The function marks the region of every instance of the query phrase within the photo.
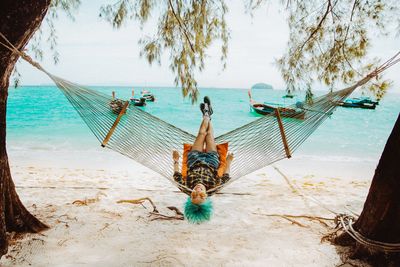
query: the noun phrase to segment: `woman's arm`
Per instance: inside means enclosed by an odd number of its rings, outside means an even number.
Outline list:
[[[174,164],[173,162],[174,168],[174,170],[173,179],[180,184],[185,185],[185,183],[181,173],[179,169],[179,155],[178,151],[174,150],[173,152],[173,156]]]
[[[174,150],[173,152],[174,168],[174,173],[177,172],[179,172],[179,155],[178,151]]]
[[[226,161],[226,165],[225,169],[224,174],[228,174],[229,176],[230,172],[231,163],[234,158],[233,153],[229,153],[227,156]]]
[[[231,163],[234,157],[233,158],[233,153],[229,153],[226,159],[226,165],[224,173],[221,178],[220,180],[220,184],[223,184],[230,180],[230,171]]]
[[[229,174],[231,171],[231,165],[233,158],[233,153],[229,153],[227,157],[226,158],[226,165],[224,173],[221,178],[220,180],[220,184],[223,184],[230,180],[232,178],[229,175]]]

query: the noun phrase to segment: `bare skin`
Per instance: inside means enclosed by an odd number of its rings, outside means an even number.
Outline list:
[[[213,151],[217,152],[217,148],[214,137],[213,127],[211,121],[209,121],[208,126],[206,138],[205,142],[206,144],[206,152],[210,152]]]
[[[175,150],[173,152],[174,168],[174,172],[179,172],[179,152]]]
[[[200,126],[198,135],[192,147],[192,150],[203,151],[204,145],[206,149],[206,152],[217,151],[217,149],[214,137],[213,128],[209,116],[204,116],[202,122]],[[193,204],[201,204],[207,199],[207,195],[206,188],[203,184],[199,183],[193,189],[191,195],[191,200]],[[174,150],[173,152],[174,168],[174,172],[179,172],[179,160],[180,156],[178,151]],[[226,167],[224,173],[229,175],[231,163],[234,157],[233,153],[228,153],[226,160]]]
[[[204,144],[206,140],[206,136],[208,135],[208,131],[210,120],[211,119],[207,116],[203,116],[203,119],[201,124],[199,130],[198,134],[192,147],[192,150],[196,150],[202,152],[204,147]]]
[[[226,160],[226,167],[224,172],[225,174],[229,174],[230,172],[231,162],[232,162],[234,158],[234,154],[232,153],[228,153]]]
[[[191,195],[191,200],[193,204],[200,204],[206,201],[207,197],[206,187],[202,184],[198,183],[193,189]]]

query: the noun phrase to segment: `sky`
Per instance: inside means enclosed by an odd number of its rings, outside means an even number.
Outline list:
[[[154,18],[141,30],[137,21],[130,21],[125,26],[117,30],[112,28],[110,24],[99,18],[99,9],[102,4],[116,1],[104,0],[95,1],[83,0],[74,21],[61,15],[55,23],[58,37],[58,45],[57,50],[60,55],[60,61],[57,65],[53,64],[50,50],[44,46],[45,57],[40,64],[51,73],[74,82],[86,85],[162,86],[174,86],[175,74],[169,69],[168,52],[163,56],[161,66],[157,64],[149,65],[146,59],[140,57],[139,39],[147,35],[153,35],[155,28]],[[231,36],[228,54],[227,67],[224,71],[220,62],[220,48],[216,43],[207,52],[208,56],[204,71],[196,75],[199,87],[238,88],[248,88],[255,83],[264,82],[272,85],[276,88],[284,88],[285,86],[278,69],[274,64],[275,60],[284,54],[287,47],[288,29],[284,15],[279,10],[279,5],[269,4],[258,10],[251,16],[245,12],[244,1],[228,1],[229,12],[227,16],[227,21]],[[377,39],[374,43],[369,56],[387,59],[400,49],[400,38],[389,37]],[[44,74],[22,61],[17,67],[22,76],[22,85],[33,85],[52,84],[51,80]],[[393,66],[384,76],[394,81],[393,91],[400,92],[400,66]]]

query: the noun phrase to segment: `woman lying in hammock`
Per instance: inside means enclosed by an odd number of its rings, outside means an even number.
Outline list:
[[[217,172],[220,162],[219,155],[217,151],[217,146],[214,139],[213,129],[210,117],[212,114],[210,99],[206,96],[203,103],[200,104],[200,108],[203,114],[203,119],[197,136],[190,152],[189,150],[186,164],[188,168],[187,177],[183,177],[179,170],[179,155],[178,151],[173,151],[174,169],[174,180],[183,186],[181,191],[190,196],[185,203],[185,218],[192,223],[199,223],[210,220],[213,208],[211,200],[207,196],[207,191],[227,182],[229,179],[230,166],[233,159],[233,153],[228,153],[226,160],[226,168],[222,177],[218,177]]]

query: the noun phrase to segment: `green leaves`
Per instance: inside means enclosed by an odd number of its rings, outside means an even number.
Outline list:
[[[373,92],[376,97],[377,101],[381,100],[381,99],[387,91],[390,86],[392,86],[392,82],[390,81],[381,81],[379,82],[370,84],[368,89],[372,92]]]
[[[118,28],[125,22],[130,19],[137,19],[141,24],[146,23],[152,12],[157,12],[159,18],[156,31],[152,37],[143,38],[138,42],[142,49],[140,55],[146,58],[149,63],[157,62],[161,65],[161,57],[165,52],[169,53],[170,63],[170,68],[175,74],[174,84],[182,87],[182,92],[184,97],[188,96],[193,103],[197,100],[198,94],[197,83],[195,77],[195,73],[204,69],[205,65],[206,51],[214,41],[221,40],[221,59],[223,67],[225,69],[228,49],[229,31],[225,19],[225,15],[228,9],[223,0],[212,1],[202,0],[193,0],[189,1],[177,0],[154,1],[150,0],[122,0],[112,5],[106,5],[101,8],[100,16],[103,17],[113,25],[113,27]]]
[[[53,54],[52,55],[54,64],[57,64],[59,61],[59,54],[57,51],[58,38],[56,29],[54,23],[58,19],[60,11],[64,13],[72,20],[74,20],[74,14],[80,6],[80,0],[52,0],[51,4],[45,19],[45,26],[49,29],[48,32],[47,38],[45,39],[46,43],[49,47]],[[41,60],[43,59],[43,46],[42,41],[43,31],[39,30],[35,35],[32,42],[30,44],[30,48],[34,53],[34,58]]]
[[[133,4],[132,1],[128,0],[120,0],[113,4],[106,5],[101,7],[99,17],[106,19],[107,21],[111,23],[114,28],[119,28],[124,25],[130,14],[138,7]],[[146,4],[144,3],[143,2],[149,2],[147,1],[136,1],[135,3],[140,4],[137,2],[141,2],[145,6],[141,8],[146,8]],[[149,11],[145,9],[143,12],[145,15],[146,20],[149,14],[145,13]],[[140,16],[136,13],[134,15],[138,17]]]
[[[400,33],[400,20],[397,15],[400,9],[400,3],[396,0],[329,0],[321,2],[317,0],[303,1],[280,1],[285,6],[290,32],[287,51],[276,63],[287,86],[288,91],[292,92],[297,89],[306,88],[309,99],[312,97],[311,86],[316,80],[332,88],[340,83],[351,84],[380,65],[379,61],[365,58],[371,46],[370,39],[372,34],[380,36],[386,34],[394,25]],[[160,64],[163,53],[169,53],[169,67],[175,75],[174,81],[177,86],[181,86],[183,95],[191,98],[192,102],[196,101],[198,94],[196,74],[205,68],[206,51],[216,41],[220,42],[222,67],[225,68],[230,34],[225,18],[228,8],[223,0],[118,0],[113,3],[102,6],[99,15],[106,20],[115,28],[121,28],[128,20],[135,19],[142,27],[154,13],[158,19],[154,33],[148,37],[140,39],[141,55],[151,64],[156,63]],[[46,24],[50,31],[45,41],[53,52],[53,61],[58,63],[57,38],[54,22],[58,17],[60,10],[64,12],[72,19],[74,13],[80,4],[80,0],[52,0],[51,6],[46,17]],[[40,30],[29,45],[37,59],[43,58],[42,43],[42,33]],[[369,89],[381,98],[391,84],[387,81],[382,81],[380,76]],[[246,10],[251,14],[256,9],[261,7],[268,0],[244,0]]]
[[[351,84],[376,68],[380,62],[376,60],[368,60],[366,57],[371,45],[370,35],[377,35],[387,34],[386,30],[393,24],[393,18],[400,8],[399,2],[391,1],[371,0],[367,1],[359,0],[342,0],[321,2],[315,1],[290,1],[287,7],[290,33],[288,45],[288,52],[275,62],[282,73],[282,77],[290,90],[305,88],[309,88],[312,83],[316,81],[321,82],[332,89],[339,83]],[[390,83],[386,81],[382,82],[378,80],[379,85],[373,85],[368,88],[378,97],[382,97]]]
[[[52,0],[47,14],[41,27],[35,34],[29,43],[28,49],[33,52],[33,57],[39,61],[43,60],[44,53],[43,52],[43,48],[46,44],[51,51],[54,64],[57,64],[59,61],[59,54],[57,50],[58,38],[57,33],[54,22],[58,19],[60,12],[64,13],[72,20],[74,20],[74,14],[80,6],[80,0]],[[14,86],[16,87],[20,84],[21,76],[16,68],[12,75],[14,82]],[[43,36],[43,32],[42,27],[48,27],[47,35]]]

